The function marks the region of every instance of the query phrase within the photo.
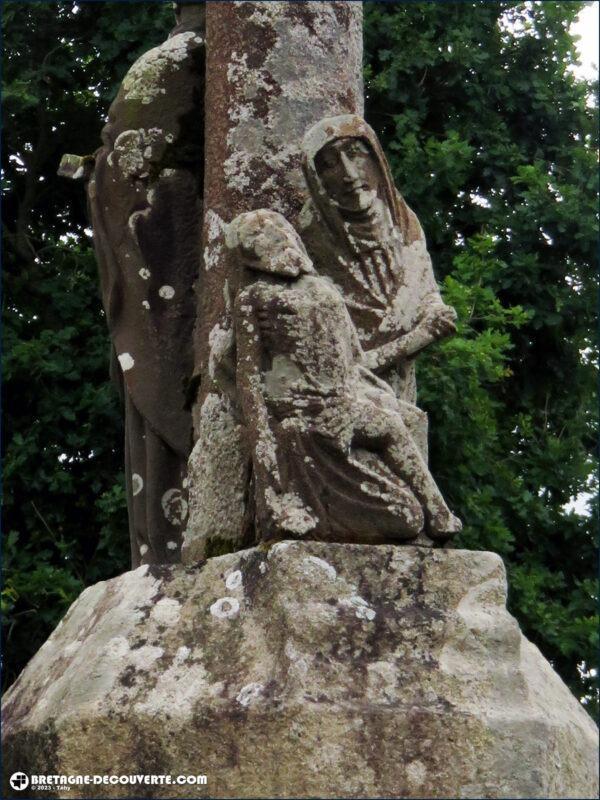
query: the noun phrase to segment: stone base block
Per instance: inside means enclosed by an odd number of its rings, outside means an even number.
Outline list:
[[[591,719],[505,609],[506,583],[502,561],[492,553],[407,547],[282,542],[268,550],[258,548],[214,558],[195,567],[144,567],[86,589],[4,698],[4,776],[17,771],[39,774],[137,774],[207,775],[207,786],[86,787],[85,797],[223,797],[584,798],[597,796],[597,731]],[[43,796],[80,797],[75,791],[60,790]],[[7,785],[3,796],[24,796]]]

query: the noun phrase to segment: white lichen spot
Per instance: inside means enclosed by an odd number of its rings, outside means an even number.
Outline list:
[[[253,119],[254,115],[254,110],[252,105],[240,103],[239,105],[229,109],[228,116],[233,123],[244,122]]]
[[[169,285],[164,285],[160,287],[158,292],[160,297],[167,300],[171,300],[175,295],[175,291],[173,287]]]
[[[235,617],[239,613],[240,607],[239,601],[233,597],[226,597],[216,600],[210,607],[210,613],[217,618],[228,619]]]
[[[233,83],[238,82],[246,76],[248,70],[247,63],[247,53],[242,53],[240,56],[236,51],[232,51],[227,70],[227,78],[229,83]]]
[[[259,570],[261,574],[265,574],[267,570],[267,566],[265,562],[263,562],[265,561],[261,562],[259,566]]]
[[[121,368],[123,372],[127,371],[133,368],[135,362],[133,358],[130,353],[123,353],[118,356],[118,360],[120,364]]]
[[[222,253],[223,245],[221,238],[222,234],[226,231],[227,225],[223,219],[215,212],[212,209],[208,209],[205,214],[206,234],[207,245],[204,250],[204,261],[206,270],[210,270],[218,264]]]
[[[144,544],[142,544],[139,549],[140,555],[143,556],[148,552],[148,545]]]
[[[227,589],[232,590],[236,589],[242,585],[242,574],[240,570],[235,570],[226,577],[225,584]]]
[[[343,605],[349,605],[354,609],[356,617],[364,620],[371,621],[375,618],[376,613],[363,598],[357,595],[355,595],[346,600],[341,601]]]
[[[237,695],[236,699],[239,704],[245,707],[252,705],[259,699],[263,689],[263,685],[255,681],[244,686]]]
[[[312,556],[308,556],[304,559],[304,563],[310,566],[313,565],[317,567],[322,571],[326,573],[331,580],[335,580],[337,577],[337,573],[335,568],[325,560],[315,556],[310,555]]]
[[[293,492],[276,493],[270,486],[265,493],[267,502],[275,519],[283,530],[297,536],[302,536],[313,530],[318,525],[318,519],[310,507],[305,505],[299,495]],[[256,454],[260,459],[260,442],[256,449]]]
[[[172,550],[176,550],[178,546],[176,541],[169,540],[166,545],[167,549]]]
[[[141,302],[144,309],[148,310],[150,309],[150,305],[149,301],[145,300]]]
[[[151,615],[152,619],[158,624],[170,626],[175,625],[180,616],[181,610],[181,604],[174,598],[165,597],[158,601],[152,610]]]
[[[205,217],[207,225],[207,238],[208,242],[212,242],[219,238],[221,235],[227,229],[227,225],[220,215],[215,212],[211,209],[208,209]]]
[[[123,174],[130,176],[141,176],[144,170],[143,138],[138,130],[127,130],[120,133],[115,142],[113,153],[117,160],[118,165]]]
[[[232,326],[222,325],[217,322],[210,331],[208,340],[210,349],[209,356],[208,370],[211,378],[216,378],[218,369],[221,364],[226,361],[228,354],[232,352],[234,346],[235,340],[234,332]]]
[[[171,133],[169,133],[165,135],[165,138],[166,142],[170,144],[174,142],[175,138],[173,134]],[[162,171],[165,172],[166,170]]]
[[[140,269],[138,273],[143,280],[147,280],[150,278],[151,274],[150,270],[144,267]]]
[[[177,526],[182,524],[186,519],[188,512],[188,504],[183,495],[181,490],[173,488],[166,491],[161,498],[161,504],[165,518],[173,525]]]
[[[190,657],[191,651],[189,647],[185,646],[181,646],[177,651],[175,658],[175,662],[179,664],[183,663]]]
[[[136,473],[132,473],[132,495],[135,496],[139,494],[142,490],[144,486],[144,482],[142,477]]]
[[[293,542],[286,541],[282,541],[277,543],[270,548],[267,558],[270,560],[272,557],[280,555],[286,552],[289,548],[293,546]]]
[[[408,763],[406,767],[406,776],[411,788],[418,788],[424,783],[427,776],[427,769],[424,763],[419,760],[415,760]]]
[[[250,188],[251,162],[254,157],[247,153],[239,150],[234,150],[230,156],[223,162],[223,171],[227,181],[227,186],[234,191],[245,192]]]

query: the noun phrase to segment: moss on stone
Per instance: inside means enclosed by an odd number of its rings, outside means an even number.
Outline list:
[[[226,539],[219,537],[210,537],[206,539],[205,550],[205,558],[211,558],[229,554],[241,549],[242,545],[238,539]]]

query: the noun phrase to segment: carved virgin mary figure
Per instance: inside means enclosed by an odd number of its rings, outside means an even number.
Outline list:
[[[392,385],[397,397],[410,405],[404,416],[422,451],[426,455],[426,415],[416,407],[415,356],[430,343],[454,331],[455,312],[443,303],[433,272],[422,229],[416,217],[395,188],[389,166],[374,132],[362,118],[352,115],[323,119],[309,130],[303,142],[305,175],[311,196],[301,215],[302,236],[320,274],[329,276],[341,292],[356,328],[370,368]]]
[[[269,540],[291,536],[330,541],[381,543],[415,539],[425,527],[431,539],[446,540],[461,528],[460,522],[448,509],[404,421],[401,404],[390,387],[373,374],[342,296],[329,279],[318,276],[296,231],[278,212],[262,210],[239,215],[228,228],[227,245],[236,252],[239,267],[244,273],[233,307],[233,327],[237,362],[235,384],[252,459],[258,538]]]
[[[125,466],[132,564],[177,562],[180,558],[181,536],[187,513],[185,480],[187,460],[192,445],[192,421],[185,397],[193,366],[192,340],[196,311],[194,284],[201,258],[203,163],[202,137],[204,76],[204,3],[175,5],[177,24],[165,42],[141,56],[130,68],[111,107],[102,134],[102,146],[93,157],[81,159],[65,156],[59,173],[88,179],[88,197],[101,285],[102,298],[113,347],[112,377],[120,387],[125,409]]]

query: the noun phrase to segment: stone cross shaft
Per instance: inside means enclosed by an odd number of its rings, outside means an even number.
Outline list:
[[[227,541],[240,540],[249,518],[247,461],[242,452],[242,432],[230,399],[215,383],[214,355],[227,338],[230,308],[237,282],[235,264],[225,246],[225,226],[240,213],[262,208],[275,209],[295,226],[309,193],[302,172],[302,141],[307,130],[324,117],[363,113],[362,52],[362,6],[359,2],[322,2],[230,2],[208,3],[206,17],[206,87],[204,225],[204,256],[197,285],[199,305],[195,338],[196,368],[200,388],[193,412],[196,446],[190,461],[190,517],[183,550],[185,560],[193,561],[202,552],[195,543],[208,535]]]

